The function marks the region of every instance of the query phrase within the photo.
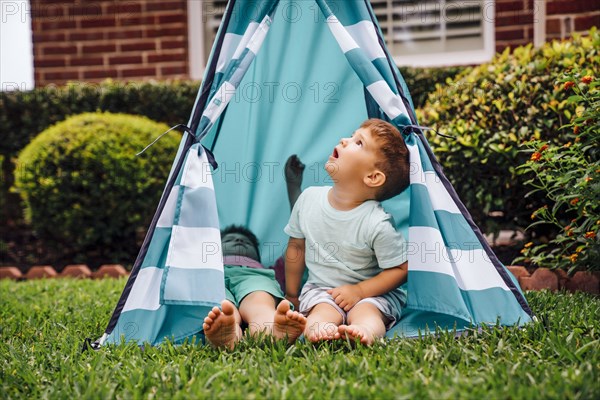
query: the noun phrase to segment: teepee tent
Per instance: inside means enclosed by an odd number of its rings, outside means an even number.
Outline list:
[[[442,171],[416,121],[408,89],[387,50],[369,0],[280,0],[252,1],[230,0],[219,28],[199,94],[157,210],[128,281],[105,332],[96,344],[130,342],[157,344],[168,338],[177,342],[201,333],[202,318],[225,298],[223,270],[219,228],[233,223],[246,225],[261,238],[263,263],[269,265],[284,252],[287,240],[283,230],[289,216],[282,165],[290,154],[299,154],[306,166],[304,186],[330,184],[323,167],[328,156],[341,137],[352,133],[366,118],[377,117],[390,121],[400,129],[409,148],[411,164],[410,187],[400,195],[383,203],[409,242],[408,303],[401,320],[387,335],[413,336],[428,329],[461,329],[484,324],[521,325],[532,320],[531,312],[513,276],[497,259]]]

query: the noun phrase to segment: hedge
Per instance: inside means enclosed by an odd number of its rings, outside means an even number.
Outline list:
[[[162,192],[180,140],[179,135],[167,135],[140,156],[136,156],[137,152],[158,135],[168,129],[167,125],[154,122],[144,117],[109,113],[85,113],[68,119],[49,128],[36,137],[18,156],[15,186],[25,201],[27,219],[48,252],[52,252],[55,259],[68,259],[75,263],[132,263],[139,249],[137,234],[147,228]]]
[[[529,155],[520,151],[522,143],[531,139],[542,140],[560,145],[571,139],[560,130],[562,126],[568,123],[576,111],[574,104],[567,101],[570,95],[557,80],[568,70],[576,66],[584,76],[600,70],[600,33],[593,28],[586,36],[576,35],[571,40],[550,42],[536,50],[530,45],[498,54],[492,62],[464,71],[445,85],[436,85],[437,91],[429,95],[428,101],[419,114],[420,124],[436,128],[440,132],[456,137],[452,139],[433,134],[429,134],[429,140],[446,173],[478,224],[486,233],[503,229],[524,229],[531,223],[531,213],[546,204],[544,193],[538,192],[528,195],[531,189],[524,184],[533,177],[531,173],[518,174],[517,167],[527,161]],[[553,236],[557,231],[546,225],[539,225],[527,231],[530,236]]]

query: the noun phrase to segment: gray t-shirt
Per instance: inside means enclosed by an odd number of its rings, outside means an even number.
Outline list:
[[[309,273],[307,282],[323,287],[336,287],[346,284],[355,284],[375,276],[385,269],[399,266],[407,260],[407,245],[402,235],[394,229],[392,217],[384,211],[379,202],[370,200],[349,211],[335,210],[328,201],[328,193],[331,187],[310,187],[302,192],[292,211],[288,225],[284,229],[285,233],[292,237],[305,239],[305,262]],[[407,294],[399,288],[383,296],[399,307],[404,306]]]

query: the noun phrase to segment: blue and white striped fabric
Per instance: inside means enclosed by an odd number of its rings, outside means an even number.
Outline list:
[[[271,159],[259,158],[265,154],[278,155],[284,160],[290,154],[311,155],[316,152],[329,153],[332,147],[315,149],[309,146],[319,139],[322,146],[332,144],[324,139],[333,126],[355,127],[366,117],[378,117],[392,122],[403,132],[410,154],[411,166],[408,213],[405,201],[383,203],[398,221],[405,220],[408,231],[408,303],[401,320],[387,335],[411,336],[438,328],[450,330],[485,324],[521,325],[530,321],[532,314],[514,278],[497,259],[447,179],[418,127],[408,89],[384,44],[383,37],[368,0],[320,0],[297,2],[290,0],[248,1],[230,0],[217,36],[201,88],[189,122],[191,133],[185,133],[162,199],[125,289],[100,343],[118,343],[124,341],[157,344],[168,338],[178,342],[199,333],[204,315],[225,297],[224,282],[217,204],[218,192],[213,184],[213,175],[205,148],[198,142],[211,133],[213,150],[218,137],[225,135],[229,149],[242,153],[241,143],[258,144],[260,148],[249,149],[252,163],[277,164]],[[309,70],[330,68],[326,63],[294,52],[294,40],[304,40],[308,31],[322,28],[321,36],[330,33],[330,38],[312,38],[310,52],[325,57],[336,57],[337,68],[347,68],[332,80],[341,95],[337,101],[320,105],[328,108],[326,113],[318,111],[310,96],[288,104],[276,104],[277,100],[256,104],[231,104],[242,82],[248,82],[248,72],[256,62],[261,47],[271,39],[267,59],[261,59],[262,68],[273,65],[273,77],[266,74],[262,81],[293,76],[278,68],[278,64]],[[270,219],[263,224],[270,229],[285,225],[285,215],[274,211],[278,200],[271,195],[273,185],[267,187],[268,197],[257,196],[259,183],[244,182],[245,191],[234,189],[227,194],[239,197],[233,205],[238,211],[241,199],[263,199],[252,210],[266,210],[262,215]],[[300,10],[310,21],[296,21],[289,14],[275,17],[277,10]],[[312,115],[299,115],[300,108],[322,114],[319,121],[311,121]],[[283,39],[270,37],[269,32],[276,24]],[[320,18],[313,18],[314,10],[321,10]],[[332,115],[344,118],[331,124]],[[287,137],[261,136],[266,132]],[[314,130],[314,126],[329,128],[322,132]],[[285,115],[273,118],[274,109]],[[279,121],[275,128],[270,121]],[[270,232],[258,232],[261,237]]]

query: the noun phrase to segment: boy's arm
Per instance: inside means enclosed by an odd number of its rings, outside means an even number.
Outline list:
[[[356,303],[365,298],[379,296],[387,293],[405,283],[407,279],[408,267],[408,263],[405,262],[399,266],[383,270],[377,275],[371,278],[353,285],[344,285],[327,291],[331,294],[338,306],[348,312]]]
[[[305,239],[302,239],[290,237],[285,257],[286,299],[293,303],[297,309],[299,305],[298,299],[304,271],[305,267]]]

